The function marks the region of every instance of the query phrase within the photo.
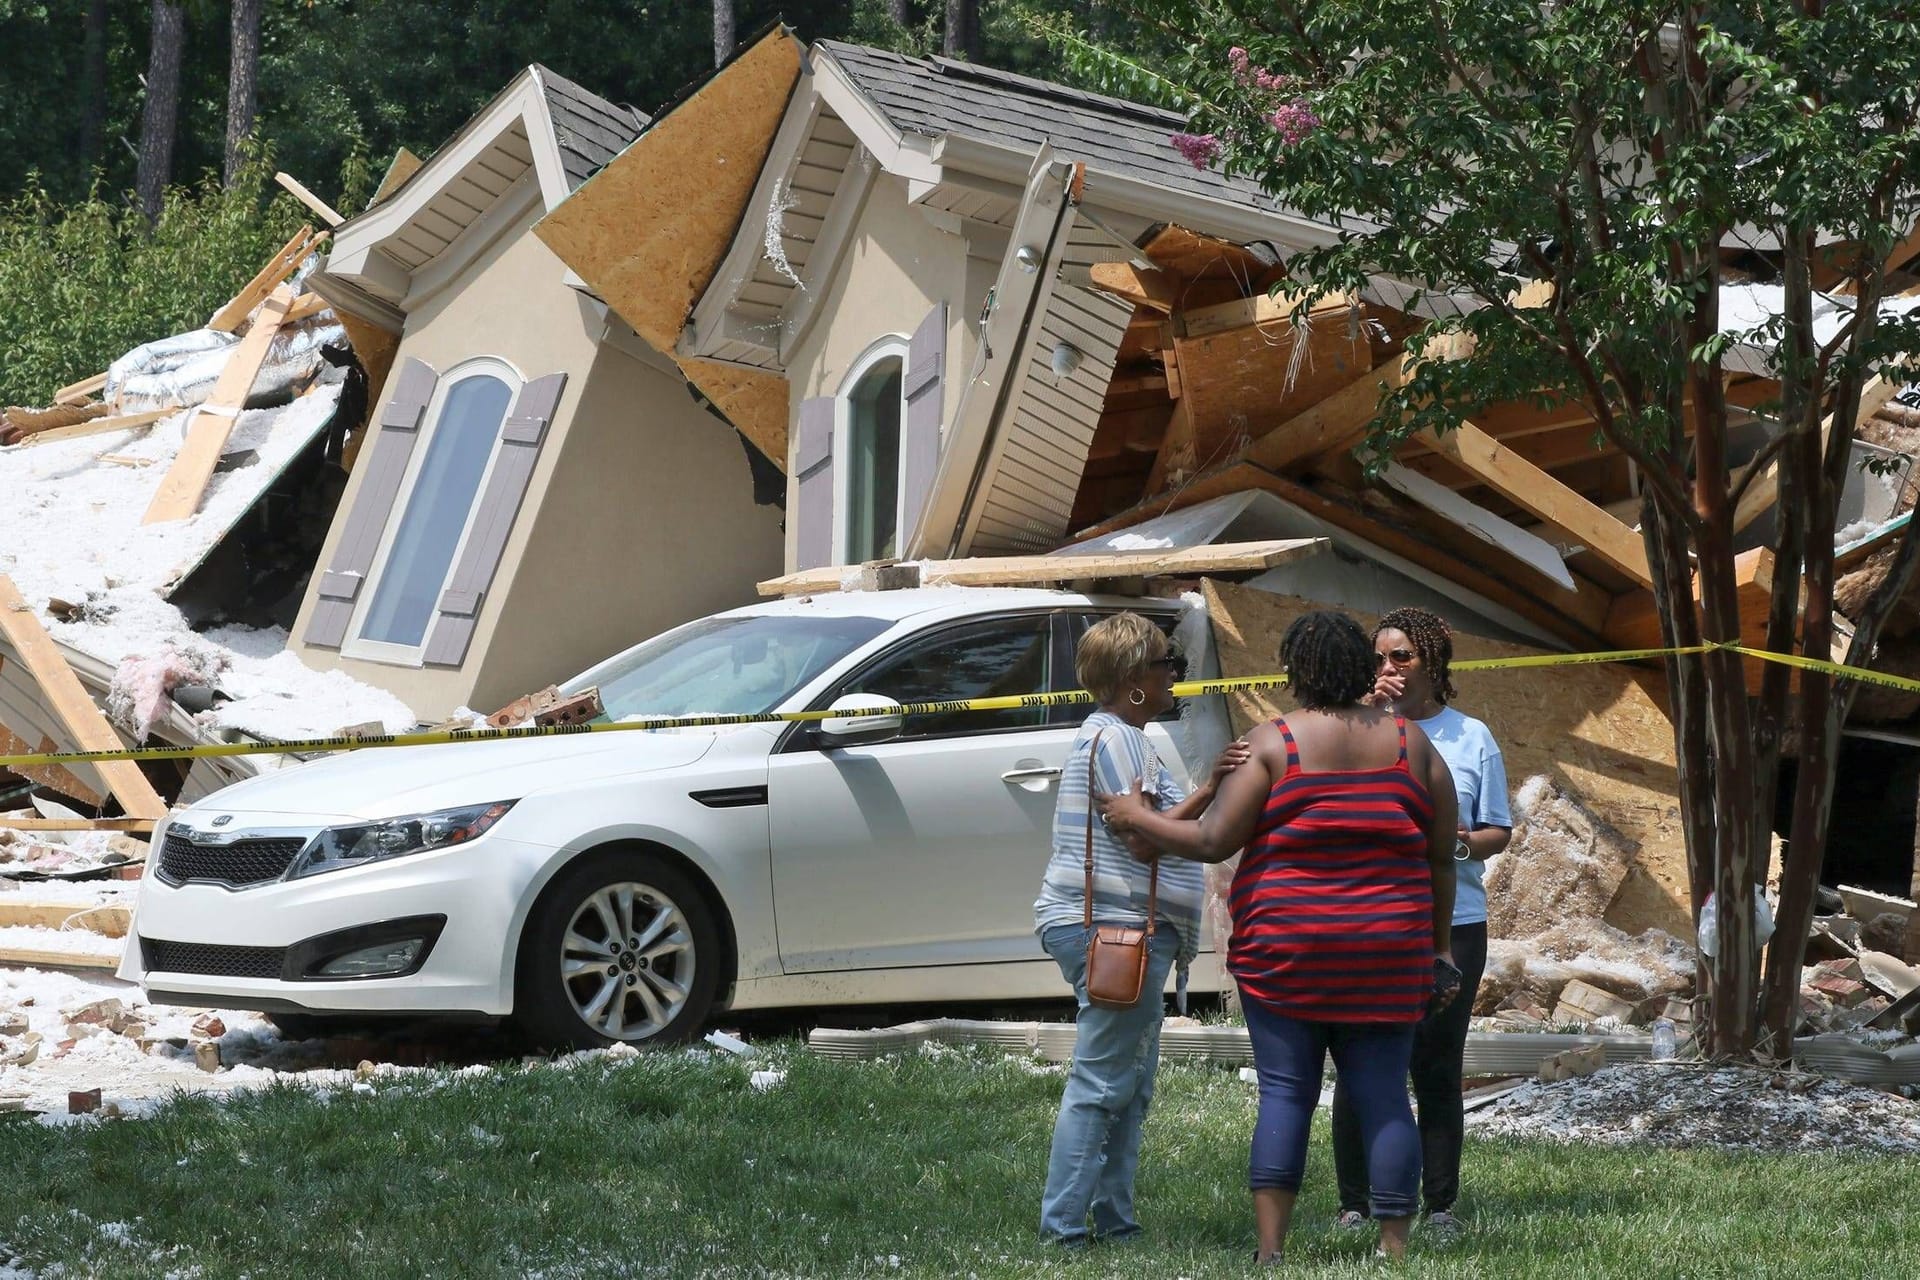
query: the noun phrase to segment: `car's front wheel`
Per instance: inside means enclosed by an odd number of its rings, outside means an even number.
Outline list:
[[[591,1047],[614,1043],[667,1042],[687,1038],[699,1029],[714,1002],[721,966],[722,933],[704,895],[684,873],[654,857],[613,852],[588,856],[564,871],[542,894],[526,930],[518,967],[515,1019],[539,1043]]]

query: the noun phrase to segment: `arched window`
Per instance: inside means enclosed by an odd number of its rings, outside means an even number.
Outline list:
[[[522,380],[505,362],[485,357],[458,366],[442,380],[425,417],[429,425],[398,496],[379,555],[369,576],[372,589],[347,654],[419,663],[433,619],[464,542],[499,447],[502,426]]]
[[[900,529],[903,398],[906,343],[891,339],[867,354],[849,373],[843,385],[839,420],[843,446],[835,452],[844,460],[842,499],[840,503],[842,562],[852,564],[900,554],[902,539],[912,531]]]

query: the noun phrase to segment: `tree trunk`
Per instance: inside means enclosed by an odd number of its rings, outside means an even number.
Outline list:
[[[83,180],[101,164],[107,106],[106,92],[109,12],[108,0],[89,0],[84,24],[81,92],[81,113],[78,156]]]
[[[896,24],[904,28],[909,27],[911,23],[908,0],[887,0],[887,11],[890,19]]]
[[[735,46],[736,18],[734,0],[712,0],[714,65],[719,68],[732,53]]]
[[[231,186],[243,161],[243,145],[253,133],[257,101],[257,79],[261,40],[260,32],[262,0],[232,0],[230,33],[230,72],[223,175],[224,182]]]
[[[979,56],[978,0],[947,0],[943,52],[947,57],[977,61]]]
[[[151,0],[151,47],[146,82],[146,95],[136,177],[136,196],[139,207],[151,222],[158,219],[171,170],[178,115],[178,93],[186,33],[183,5],[162,0]]]

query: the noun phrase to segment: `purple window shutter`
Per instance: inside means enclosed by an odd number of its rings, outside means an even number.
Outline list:
[[[903,382],[905,404],[901,446],[902,470],[902,519],[899,535],[902,548],[910,541],[933,484],[939,461],[943,406],[942,378],[946,351],[946,305],[943,301],[930,312],[911,337]]]
[[[474,516],[474,522],[447,589],[443,592],[423,658],[426,664],[458,666],[464,661],[483,603],[496,572],[567,379],[566,373],[552,373],[525,383],[502,426],[500,450]]]
[[[791,517],[796,521],[796,571],[828,565],[834,561],[834,470],[832,453],[836,403],[830,396],[805,399],[799,407],[794,474],[797,480],[797,497]]]
[[[393,391],[378,418],[378,429],[358,464],[366,473],[329,565],[319,574],[316,599],[304,641],[314,647],[339,648],[344,640],[359,591],[366,579],[414,449],[425,412],[437,383],[437,373],[427,364],[411,356],[404,361],[392,383]]]

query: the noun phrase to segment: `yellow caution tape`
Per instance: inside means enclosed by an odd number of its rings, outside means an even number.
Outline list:
[[[638,732],[761,724],[808,723],[834,718],[895,714],[907,716],[1031,709],[1092,702],[1092,697],[1083,690],[901,704],[897,710],[854,709],[667,717],[572,725],[450,730],[282,741],[221,743],[187,747],[138,747],[101,751],[47,752],[0,756],[0,768],[130,761],[204,759],[251,755],[314,754],[382,748],[479,742],[598,733]],[[1820,660],[1721,643],[1691,646],[1457,660],[1449,665],[1456,672],[1601,664],[1700,654],[1718,649],[1849,679],[1919,693],[1920,681]],[[1287,684],[1285,673],[1267,675],[1178,682],[1172,690],[1177,698],[1281,688]]]

